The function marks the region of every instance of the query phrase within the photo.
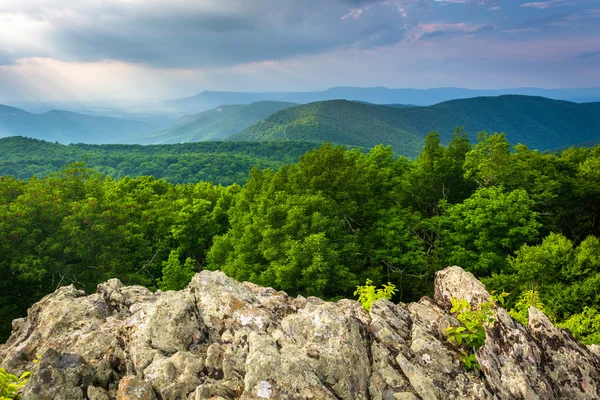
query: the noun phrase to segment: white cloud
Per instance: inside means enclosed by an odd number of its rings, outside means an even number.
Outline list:
[[[443,36],[449,34],[470,34],[481,30],[485,28],[493,28],[489,25],[483,24],[457,23],[453,24],[437,23],[430,23],[426,24],[419,24],[406,33],[406,41],[417,41],[435,36]]]
[[[526,33],[535,33],[540,31],[540,28],[518,28],[516,29],[512,29],[504,30],[504,32],[509,33],[513,35],[520,35]]]
[[[520,5],[520,7],[525,7],[541,9],[545,9],[557,6],[560,6],[563,2],[563,0],[548,0],[546,1],[535,2],[531,2],[525,3]]]
[[[294,0],[64,0],[0,0],[0,59],[5,63],[21,58],[36,57],[50,57],[68,61],[90,62],[116,60],[162,67],[203,67],[226,66],[270,59],[278,59],[303,54],[318,53],[342,46],[375,46],[401,40],[403,30],[396,27],[397,14],[391,13],[381,0],[309,0],[301,2]],[[421,0],[394,0],[395,4],[403,4]],[[346,19],[361,20],[356,24],[347,24]],[[364,16],[370,9],[368,21]]]
[[[433,0],[436,2],[444,4],[452,3],[453,4],[472,4],[483,5],[487,5],[493,1],[491,0]]]
[[[354,8],[356,9],[351,9],[348,13],[343,15],[341,18],[342,19],[347,19],[352,18],[353,20],[357,20],[362,14],[364,10],[361,8]]]

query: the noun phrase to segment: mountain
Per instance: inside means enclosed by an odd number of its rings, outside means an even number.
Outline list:
[[[272,115],[234,136],[230,140],[258,141],[273,140],[302,140],[325,141],[367,147],[382,143],[391,145],[397,153],[408,156],[415,156],[423,144],[424,137],[431,131],[439,131],[443,142],[449,141],[456,127],[464,126],[471,139],[475,141],[478,131],[505,132],[509,141],[514,144],[523,143],[532,148],[547,150],[588,142],[600,140],[600,103],[581,104],[539,97],[516,95],[506,95],[497,97],[482,97],[449,101],[426,107],[393,108],[385,106],[340,100],[310,103],[283,110]]]
[[[0,137],[15,136],[24,136],[63,143],[83,142],[92,144],[107,143],[122,143],[131,141],[134,136],[147,136],[158,128],[152,123],[133,120],[88,115],[66,111],[54,110],[39,114],[33,114],[17,108],[0,105]]]
[[[438,88],[428,89],[391,89],[383,87],[362,88],[354,87],[334,87],[324,91],[302,92],[267,92],[261,93],[241,92],[204,91],[194,96],[141,106],[130,110],[132,112],[166,112],[184,114],[194,114],[223,105],[232,104],[248,104],[259,101],[279,101],[306,104],[312,102],[341,99],[367,102],[377,104],[412,104],[422,106],[427,106],[450,100],[488,96],[497,96],[509,94],[539,96],[553,99],[577,102],[587,102],[600,101],[600,88],[577,88],[555,89],[525,88],[493,89]]]
[[[384,104],[385,106],[393,108],[405,108],[416,107],[416,105],[410,104]]]
[[[291,140],[320,142],[325,141],[356,146],[371,147],[377,144],[391,144],[396,152],[410,156],[415,156],[421,148],[423,141],[422,136],[402,128],[403,121],[398,109],[378,105],[342,100],[331,100],[333,101],[318,102],[297,106],[280,111],[257,123],[230,138],[230,140],[253,141]]]
[[[244,129],[278,111],[296,105],[293,103],[269,101],[262,101],[244,105],[226,105],[191,116],[185,116],[176,121],[174,125],[158,132],[154,135],[147,138],[147,143],[164,144],[205,141],[210,140],[222,140]]]

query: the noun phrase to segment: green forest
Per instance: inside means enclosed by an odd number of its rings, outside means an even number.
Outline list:
[[[193,115],[182,117],[171,126],[155,133],[145,139],[137,138],[137,143],[154,143],[169,144],[206,141],[223,140],[239,132],[257,122],[280,110],[297,105],[293,103],[270,101],[260,101],[245,105],[225,105]]]
[[[481,97],[452,100],[425,107],[397,107],[342,100],[323,101],[286,108],[271,115],[226,140],[254,141],[295,140],[339,143],[371,148],[378,144],[391,145],[393,150],[399,154],[413,158],[419,153],[429,132],[437,130],[443,143],[448,143],[457,126],[466,126],[469,137],[472,141],[477,141],[477,131],[495,132],[501,128],[511,143],[521,143],[535,149],[552,151],[588,142],[600,143],[600,136],[597,128],[600,124],[600,103],[574,103],[533,96],[513,95],[504,95],[496,97]]]
[[[86,161],[88,167],[100,172],[107,176],[117,179],[126,177],[153,176],[164,179],[171,183],[188,183],[207,181],[223,185],[245,182],[251,169],[255,167],[262,169],[270,168],[275,169],[283,165],[298,161],[299,156],[320,145],[314,143],[300,142],[264,142],[260,143],[230,142],[212,142],[184,143],[169,145],[103,145],[77,144],[66,145],[22,137],[0,138],[0,175],[13,176],[23,180],[33,177],[44,177],[50,173],[57,172],[64,166],[73,162]]]
[[[269,156],[275,151],[266,144],[255,143],[274,164],[259,164],[240,181],[202,178],[171,179],[167,169],[160,169],[156,179],[152,169],[91,169],[98,157],[118,159],[118,145],[88,158],[88,164],[77,162],[60,169],[24,176],[6,166],[19,160],[3,161],[0,185],[0,342],[10,333],[12,319],[24,316],[28,307],[59,286],[71,284],[92,293],[98,283],[115,276],[127,284],[138,284],[160,290],[181,289],[197,270],[218,268],[231,277],[281,289],[292,295],[318,296],[330,300],[353,297],[354,290],[369,279],[378,287],[390,282],[397,288],[393,301],[412,301],[432,294],[435,272],[449,265],[458,265],[475,274],[491,290],[510,292],[505,304],[515,318],[525,322],[529,305],[534,305],[586,343],[600,343],[600,180],[600,147],[570,148],[560,152],[540,152],[519,144],[512,148],[505,135],[480,133],[473,143],[459,130],[445,146],[437,133],[430,133],[415,160],[397,156],[390,147],[377,146],[368,151],[327,144],[315,149],[292,143],[285,166]],[[139,148],[149,162],[169,162],[151,146]],[[51,151],[40,151],[39,159],[51,159]],[[304,154],[296,161],[289,160],[300,148]],[[65,147],[75,152],[84,145]],[[289,143],[279,143],[282,153]]]

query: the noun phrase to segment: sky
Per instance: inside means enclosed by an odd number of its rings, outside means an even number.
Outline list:
[[[37,101],[101,101],[167,99],[193,95],[204,90],[247,91],[307,91],[339,86],[410,88],[456,87],[483,88],[539,87],[548,88],[579,87],[600,87],[600,0],[163,0],[0,0],[0,102]]]

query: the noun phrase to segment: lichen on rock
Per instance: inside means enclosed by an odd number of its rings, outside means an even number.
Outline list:
[[[16,373],[31,369],[34,373],[23,394],[24,400],[37,399],[128,400],[149,399],[333,399],[413,400],[428,399],[600,399],[600,352],[597,346],[584,346],[567,331],[556,327],[539,311],[530,308],[528,327],[512,319],[504,309],[497,308],[495,325],[488,330],[488,340],[476,353],[482,370],[466,370],[461,362],[459,348],[447,341],[446,328],[459,324],[449,311],[451,298],[466,298],[475,307],[490,298],[485,287],[470,274],[455,266],[438,272],[435,284],[435,295],[410,304],[394,304],[387,300],[376,301],[368,313],[354,300],[341,300],[334,303],[315,298],[290,297],[283,292],[233,280],[221,272],[201,271],[184,290],[153,293],[140,286],[127,287],[115,279],[99,285],[97,293],[87,296],[72,286],[60,288],[31,307],[26,318],[14,321],[12,336],[0,348],[0,366]],[[33,362],[39,353],[43,356],[39,365]]]

